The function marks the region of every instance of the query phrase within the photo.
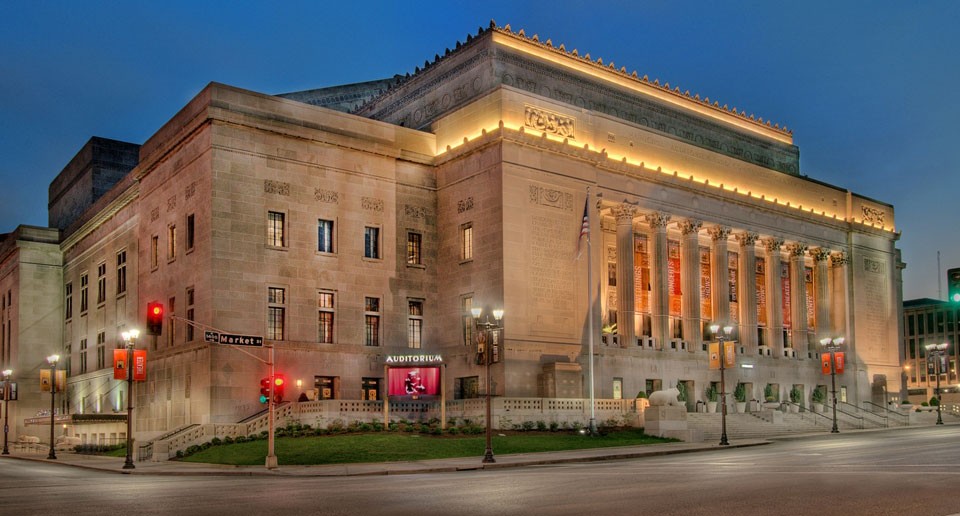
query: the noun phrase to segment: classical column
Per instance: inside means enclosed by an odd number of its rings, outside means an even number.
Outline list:
[[[815,248],[809,252],[814,260],[814,276],[815,308],[816,342],[825,337],[831,336],[830,311],[831,304],[828,295],[828,275],[827,260],[830,254],[829,251],[823,248]]]
[[[768,345],[773,349],[775,357],[782,358],[784,345],[783,338],[782,296],[781,273],[781,249],[784,240],[775,238],[769,238],[764,241],[766,269],[766,292]]]
[[[758,239],[758,233],[744,232],[735,235],[739,245],[738,262],[738,286],[739,290],[738,301],[740,326],[739,331],[739,338],[746,355],[757,355],[758,309],[756,294],[756,275],[755,244]]]
[[[617,251],[617,300],[618,320],[617,329],[620,347],[631,347],[636,345],[636,326],[637,318],[635,301],[634,250],[633,219],[637,211],[635,206],[623,203],[613,207],[613,213],[616,219]]]
[[[797,242],[787,245],[789,256],[789,274],[791,285],[791,316],[792,322],[791,337],[792,345],[799,357],[806,357],[808,341],[807,307],[805,285],[805,254],[808,248],[806,244]]]
[[[700,265],[698,233],[703,221],[695,220],[686,220],[679,223],[682,235],[681,242],[681,317],[684,340],[687,344],[687,350],[691,352],[699,349],[702,342],[700,284]]]
[[[669,303],[667,257],[667,238],[666,227],[671,217],[663,212],[658,211],[645,216],[645,220],[649,223],[651,230],[651,317],[652,335],[658,347],[662,348],[669,345]]]
[[[729,286],[728,243],[728,238],[731,228],[717,225],[709,228],[708,232],[712,239],[711,262],[711,294],[712,320],[721,324],[729,324],[733,323],[730,313],[729,301],[730,297]]]
[[[848,254],[842,251],[831,254],[831,281],[829,286],[831,303],[830,332],[833,337],[844,337],[848,345],[852,345],[850,337],[847,333],[848,328],[847,324],[850,305],[850,290],[848,286],[848,266],[850,260]]]

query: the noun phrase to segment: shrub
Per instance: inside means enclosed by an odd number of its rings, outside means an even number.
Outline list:
[[[556,421],[552,421],[549,425],[549,429],[551,432],[555,432],[559,429],[559,425]]]
[[[734,390],[734,397],[737,402],[746,402],[746,393],[745,386],[742,382],[738,382]]]
[[[705,395],[707,399],[707,401],[712,402],[716,402],[718,398],[718,393],[715,387],[711,383],[705,391]]]
[[[184,453],[183,450],[177,450],[176,454],[176,458],[182,458],[184,457]]]
[[[928,402],[924,401],[920,403],[922,407],[926,407],[930,406]]]
[[[910,405],[913,403],[908,399],[904,399],[899,402],[903,405]]]
[[[214,446],[218,446],[222,444],[223,442],[220,438],[216,437],[214,437],[210,442],[210,444]]]
[[[636,396],[636,398],[640,399],[641,398],[646,399],[647,397],[647,395],[645,391],[639,391]]]
[[[451,435],[457,435],[460,433],[460,429],[458,427],[454,426],[450,426],[449,428],[448,426],[447,432]]]
[[[820,404],[824,403],[826,396],[825,388],[818,387],[813,390],[812,396],[812,401],[815,403],[820,403]]]
[[[678,380],[676,387],[678,389],[679,393],[677,397],[679,401],[684,402],[688,401],[687,390],[687,384]]]
[[[547,429],[547,425],[544,421],[540,420],[539,419],[536,423],[536,427],[538,431],[546,431]]]
[[[230,444],[234,443],[234,439],[232,437],[228,436],[224,438],[223,443],[226,444]]]
[[[522,424],[522,429],[525,431],[530,431],[534,429],[536,424],[532,421],[524,421]]]
[[[931,398],[929,402],[929,406],[936,407],[940,405],[940,400],[935,396]]]
[[[790,397],[790,401],[794,403],[800,403],[802,397],[802,393],[798,387],[794,386],[791,390],[789,395]]]
[[[764,395],[765,401],[770,402],[777,401],[777,397],[775,393],[774,394],[774,389],[772,384],[766,384],[764,391]]]

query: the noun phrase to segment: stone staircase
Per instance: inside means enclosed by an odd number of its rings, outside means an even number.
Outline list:
[[[728,439],[761,439],[785,435],[811,433],[829,432],[832,426],[832,419],[812,413],[783,413],[782,421],[772,422],[761,417],[761,413],[728,413],[726,421]],[[721,435],[721,413],[687,413],[688,428],[701,431],[705,441],[719,440]],[[845,422],[838,420],[840,428],[853,428]]]

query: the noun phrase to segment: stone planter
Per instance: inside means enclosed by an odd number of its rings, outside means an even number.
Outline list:
[[[718,402],[714,401],[708,401],[706,402],[707,412],[710,413],[716,413],[717,409]]]
[[[746,410],[747,404],[744,400],[744,402],[736,402],[735,404],[737,414],[738,413],[746,413]]]
[[[780,407],[780,402],[778,401],[770,401],[762,403],[762,405],[763,409],[772,410],[778,410]]]
[[[818,413],[823,413],[824,409],[824,405],[821,403],[812,403],[812,408],[813,412]]]
[[[789,412],[794,413],[799,413],[800,409],[800,406],[795,404],[791,404],[787,407],[789,407]]]

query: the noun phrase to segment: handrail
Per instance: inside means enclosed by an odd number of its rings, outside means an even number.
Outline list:
[[[894,415],[901,418],[904,424],[908,424],[909,420],[909,416],[906,415],[879,404],[874,403],[870,401],[865,400],[861,402],[881,409],[885,414],[890,415]]]
[[[857,414],[852,414],[847,412],[840,408],[836,408],[837,413],[843,414],[849,417],[859,421],[859,429],[864,429],[864,418]],[[845,402],[838,402],[838,404],[842,404]]]
[[[881,424],[885,427],[889,427],[889,423],[888,418],[884,415],[877,414],[872,412],[866,411],[855,405],[848,402],[840,401],[837,402],[841,405],[850,407],[857,412],[860,416],[861,420],[865,420],[868,415],[874,418],[879,418],[880,422],[875,419],[871,421]]]
[[[803,420],[806,416],[807,413],[813,415],[812,420],[816,425],[816,415],[823,418],[832,423],[832,418],[820,413],[807,409],[803,406],[798,404],[791,401],[785,401],[781,404],[788,405],[794,405],[806,410],[802,410],[797,413]]]

